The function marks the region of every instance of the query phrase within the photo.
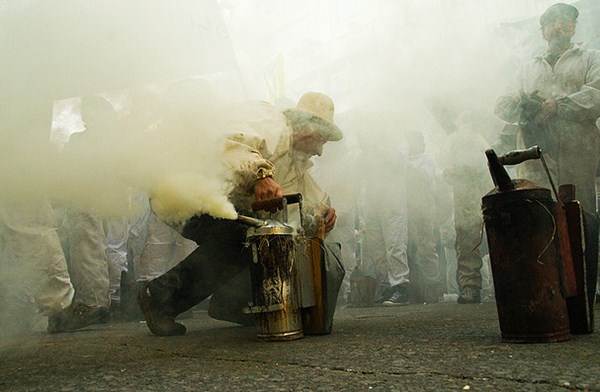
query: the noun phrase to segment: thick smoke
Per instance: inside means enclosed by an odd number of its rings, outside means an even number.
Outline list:
[[[203,91],[189,92],[189,98],[167,89],[171,81],[199,74],[209,77],[221,96],[241,98],[239,91],[245,91],[247,97],[289,102],[304,92],[311,89],[329,92],[336,100],[338,112],[360,110],[394,113],[392,132],[369,129],[394,144],[404,145],[403,132],[423,132],[430,152],[438,155],[448,130],[456,126],[457,117],[465,110],[483,113],[478,129],[492,144],[499,127],[489,109],[511,78],[509,60],[515,59],[498,29],[499,22],[539,13],[551,1],[501,2],[404,1],[369,4],[358,2],[332,3],[313,2],[293,3],[263,2],[257,7],[245,2],[198,2],[184,1],[173,7],[157,1],[146,7],[135,1],[93,3],[70,0],[59,5],[36,2],[7,3],[2,6],[3,52],[9,61],[3,76],[5,146],[3,150],[1,180],[8,192],[3,195],[20,199],[43,194],[53,199],[70,201],[109,214],[122,214],[128,205],[126,196],[132,191],[159,191],[175,195],[190,192],[175,203],[206,199],[194,208],[233,218],[234,212],[223,204],[227,189],[218,155],[228,113]],[[95,130],[97,141],[67,154],[47,143],[52,104],[62,98],[100,94],[132,95],[130,106],[105,130]],[[136,93],[146,83],[163,82],[157,94],[172,97],[152,97],[150,92]],[[351,145],[358,128],[347,126],[347,138]],[[136,122],[127,117],[134,116],[149,112],[151,118]],[[201,188],[191,191],[192,184],[202,182]],[[162,207],[174,212],[175,204]]]
[[[224,218],[236,218],[236,212],[226,197],[231,185],[222,157],[224,135],[239,131],[262,134],[273,147],[284,120],[264,104],[240,104],[246,100],[263,100],[287,108],[305,91],[322,91],[333,97],[336,105],[336,118],[346,136],[343,142],[327,145],[316,169],[321,185],[329,194],[340,215],[338,233],[353,225],[353,213],[360,195],[362,203],[385,207],[378,195],[385,193],[391,200],[398,189],[386,187],[402,177],[411,135],[422,134],[426,153],[436,162],[436,175],[441,176],[456,156],[486,166],[480,150],[497,142],[502,123],[493,116],[494,101],[510,86],[520,62],[534,55],[534,48],[544,46],[538,32],[512,23],[536,17],[555,0],[351,0],[252,0],[182,0],[174,2],[155,0],[60,1],[25,0],[0,2],[0,52],[4,61],[0,79],[0,177],[2,206],[30,204],[32,210],[49,201],[111,217],[136,213],[132,197],[140,192],[162,202],[153,204],[157,213],[169,221],[179,221],[194,213],[205,212]],[[449,151],[448,137],[462,128],[478,138],[476,145],[464,143]],[[358,185],[365,177],[378,186],[361,191]],[[89,109],[93,120],[86,119],[86,102],[97,102]],[[442,204],[439,209],[449,216],[451,206]]]
[[[12,201],[34,199],[45,196],[59,203],[65,203],[106,216],[121,216],[129,213],[132,192],[143,192],[162,201],[157,207],[162,215],[176,221],[200,212],[207,212],[220,217],[235,218],[236,214],[226,197],[229,190],[228,176],[222,163],[223,137],[225,133],[222,127],[226,110],[215,103],[215,97],[192,91],[180,96],[178,92],[161,103],[162,112],[150,124],[140,124],[129,117],[120,118],[103,98],[84,98],[84,102],[91,101],[103,102],[109,108],[103,112],[97,107],[88,109],[85,132],[73,134],[62,150],[55,146],[41,147],[44,142],[15,143],[2,159],[9,170],[2,170],[0,179],[8,191],[2,197]],[[188,84],[195,88],[196,81],[175,84],[174,89],[186,89]]]
[[[175,7],[162,2],[112,1],[95,3],[70,1],[54,4],[33,1],[4,3],[0,6],[3,32],[0,45],[6,64],[2,77],[2,123],[3,143],[0,176],[4,191],[1,198],[13,201],[36,203],[46,198],[95,212],[104,216],[117,216],[131,212],[130,196],[134,192],[144,192],[152,196],[163,195],[163,202],[158,207],[169,219],[179,220],[182,213],[208,212],[221,217],[235,218],[235,211],[226,199],[229,185],[221,162],[222,140],[227,131],[224,126],[229,110],[207,82],[196,81],[174,82],[192,76],[227,72],[234,68],[233,55],[217,4],[211,1],[183,1]],[[64,149],[49,143],[53,106],[62,99],[73,96],[83,97],[83,103],[98,95],[107,98],[115,110],[91,107],[88,114],[92,119],[77,120],[79,111],[86,115],[84,108],[66,104],[59,113],[69,112],[73,115],[55,119],[70,133],[88,128],[81,134],[76,134]],[[54,140],[65,141],[65,135],[58,135]],[[146,86],[151,83],[155,85],[154,90]]]

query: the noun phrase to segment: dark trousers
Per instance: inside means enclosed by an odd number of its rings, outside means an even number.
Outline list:
[[[202,215],[190,219],[186,224],[182,233],[184,237],[193,240],[198,244],[198,248],[172,269],[149,283],[149,288],[156,305],[162,309],[166,314],[173,317],[191,308],[215,292],[241,290],[243,299],[248,296],[247,289],[251,286],[245,284],[238,288],[229,286],[228,283],[248,269],[250,258],[248,251],[244,247],[245,235],[247,227],[235,221],[213,218],[207,215]]]

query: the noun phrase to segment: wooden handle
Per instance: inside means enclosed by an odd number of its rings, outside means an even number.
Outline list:
[[[511,151],[503,155],[498,157],[498,159],[502,165],[515,165],[519,164],[528,160],[536,159],[540,159],[541,155],[541,150],[538,146],[534,146],[524,150],[517,150]]]
[[[264,211],[273,212],[279,210],[283,208],[283,202],[284,198],[283,197],[279,198],[270,199],[266,200],[256,201],[252,203],[251,207],[253,211]]]
[[[302,196],[299,192],[294,194],[289,194],[279,198],[275,198],[266,200],[256,201],[252,203],[251,207],[253,211],[264,211],[273,212],[282,209],[284,205],[284,199],[288,205],[291,204],[300,203],[302,200]]]

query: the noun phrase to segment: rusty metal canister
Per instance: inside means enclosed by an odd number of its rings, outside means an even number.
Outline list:
[[[252,259],[250,270],[253,302],[247,311],[255,315],[258,338],[263,340],[278,341],[295,340],[303,337],[303,331],[299,292],[298,288],[295,243],[295,229],[287,224],[275,221],[268,221],[267,225],[249,229],[247,236],[247,240],[252,252]]]
[[[552,213],[554,206],[550,191],[525,180],[514,180],[510,189],[501,190],[497,188],[484,196],[482,202],[483,214],[488,242],[501,333],[503,341],[524,343],[565,341],[569,339],[569,321],[567,308],[561,285],[561,264],[557,236],[557,225]]]

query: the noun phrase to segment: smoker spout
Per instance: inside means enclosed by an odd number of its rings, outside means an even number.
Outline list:
[[[245,224],[256,227],[261,227],[267,225],[267,221],[250,217],[242,215],[238,215],[238,221]]]

